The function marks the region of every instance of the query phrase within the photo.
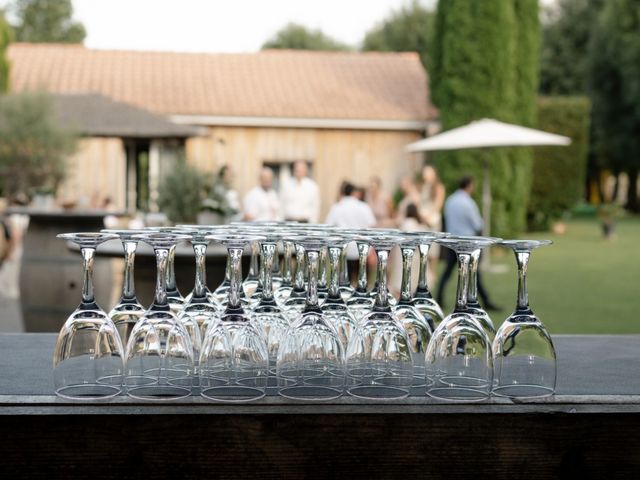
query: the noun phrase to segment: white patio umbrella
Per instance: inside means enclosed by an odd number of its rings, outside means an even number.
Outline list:
[[[527,146],[566,146],[571,143],[571,139],[567,137],[521,126],[506,123],[491,119],[482,119],[461,127],[455,128],[427,138],[417,141],[406,146],[406,150],[410,152],[436,151],[466,149]],[[490,172],[488,161],[485,157],[483,164],[482,212],[485,223],[484,234],[489,235],[491,203],[491,195]]]

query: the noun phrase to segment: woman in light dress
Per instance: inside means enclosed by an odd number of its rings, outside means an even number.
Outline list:
[[[369,187],[366,193],[366,201],[373,212],[376,219],[376,227],[383,228],[388,228],[394,225],[392,217],[393,211],[393,203],[390,195],[383,190],[381,179],[375,175],[371,180]]]

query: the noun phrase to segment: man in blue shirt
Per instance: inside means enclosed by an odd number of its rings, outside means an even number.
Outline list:
[[[445,230],[454,235],[472,236],[481,234],[484,224],[477,205],[471,196],[475,188],[474,180],[470,175],[460,178],[457,190],[447,198],[444,207]],[[451,250],[445,248],[446,262],[446,267],[439,282],[436,299],[442,306],[444,289],[457,263],[456,254]],[[478,294],[487,310],[499,310],[489,299],[481,281],[480,271],[478,271],[477,278]]]

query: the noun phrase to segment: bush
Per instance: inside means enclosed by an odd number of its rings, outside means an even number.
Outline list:
[[[527,217],[529,230],[547,230],[552,222],[559,219],[577,203],[583,196],[589,143],[590,117],[591,102],[585,97],[541,97],[538,101],[538,128],[547,131],[567,136],[573,140],[569,147],[539,147],[535,148],[532,185]]]
[[[166,214],[170,221],[177,223],[195,223],[197,220],[197,215],[201,209],[202,195],[206,181],[202,173],[196,168],[186,163],[183,158],[177,167],[162,180],[159,188],[158,205],[161,211]]]

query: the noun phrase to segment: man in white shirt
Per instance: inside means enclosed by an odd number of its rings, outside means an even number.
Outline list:
[[[342,196],[340,200],[332,206],[326,218],[325,223],[343,228],[358,229],[371,228],[376,224],[376,220],[372,210],[368,204],[356,198],[356,187],[350,183],[345,182],[342,187]],[[350,259],[357,259],[358,255],[357,248],[354,242],[348,245],[347,256]]]
[[[244,199],[244,219],[248,221],[279,221],[283,219],[280,203],[277,193],[273,188],[273,171],[265,166],[261,171],[259,177],[259,185],[250,190],[246,195]]]
[[[319,189],[316,183],[308,177],[308,170],[305,161],[298,161],[294,163],[293,172],[293,177],[283,185],[281,196],[281,200],[283,207],[284,218],[289,221],[294,221],[314,223],[318,222],[320,206],[320,198]]]

